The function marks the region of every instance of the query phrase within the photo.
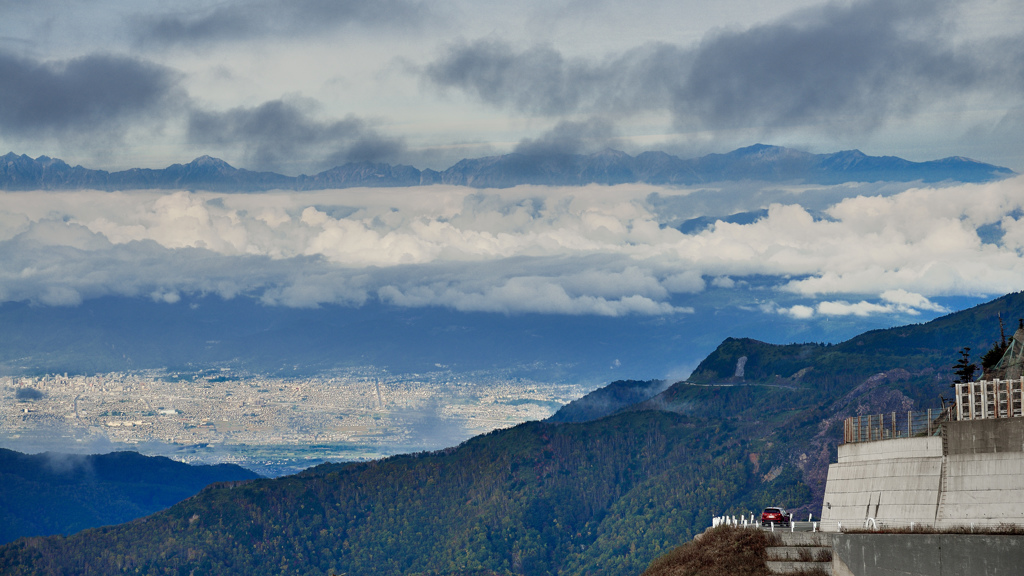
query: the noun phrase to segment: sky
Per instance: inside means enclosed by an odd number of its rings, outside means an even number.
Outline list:
[[[239,167],[291,174],[314,173],[348,161],[372,160],[443,169],[460,159],[510,152],[525,144],[550,141],[579,153],[610,147],[633,153],[655,149],[689,157],[765,142],[821,153],[856,148],[872,155],[895,155],[917,161],[959,155],[1024,171],[1024,11],[1019,0],[822,2],[818,1],[668,0],[421,1],[417,0],[227,0],[219,2],[0,0],[0,148],[33,156],[46,155],[94,168],[164,167],[209,153]]]
[[[0,0],[0,150],[57,157],[92,168],[162,167],[208,154],[247,169],[311,174],[348,161],[379,161],[442,169],[461,159],[528,149],[585,153],[611,147],[634,154],[657,149],[688,157],[764,142],[821,153],[852,149],[921,161],[957,155],[1024,171],[1024,11],[1019,0],[818,2],[674,1],[515,1],[317,0],[200,2]],[[254,298],[269,306],[388,305],[491,313],[665,317],[691,314],[721,293],[762,321],[890,317],[895,324],[949,312],[951,298],[996,296],[1022,289],[1024,267],[1024,176],[986,184],[855,184],[812,186],[742,183],[689,187],[634,185],[475,190],[451,186],[227,194],[181,191],[80,191],[0,193],[0,301],[67,307],[110,294],[174,303],[194,294]]]

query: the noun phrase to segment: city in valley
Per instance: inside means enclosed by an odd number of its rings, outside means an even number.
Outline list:
[[[21,451],[90,452],[132,449],[189,462],[234,462],[270,476],[291,472],[325,461],[359,460],[453,446],[474,435],[548,417],[562,405],[588,392],[583,385],[542,383],[489,373],[455,374],[441,368],[432,373],[395,375],[373,367],[300,378],[265,377],[222,370],[186,374],[161,371],[123,372],[84,376],[0,377],[0,445]]]

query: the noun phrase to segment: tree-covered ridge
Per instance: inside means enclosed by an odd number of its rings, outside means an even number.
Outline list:
[[[734,384],[747,383],[772,384],[818,390],[825,388],[843,389],[881,372],[897,368],[909,371],[911,380],[924,376],[930,381],[939,371],[948,379],[963,347],[969,347],[980,355],[1001,341],[1000,319],[1008,325],[1016,326],[1018,318],[1024,318],[1024,292],[1011,294],[967,310],[950,314],[925,323],[870,331],[835,345],[813,343],[778,345],[742,338],[728,338],[695,369],[688,381],[697,384]],[[934,399],[935,386],[917,381],[917,388],[927,388],[929,401]]]
[[[210,483],[254,479],[259,475],[239,466],[230,464],[192,466],[163,457],[149,457],[133,452],[86,455],[48,453],[31,455],[0,448],[0,542],[5,543],[26,536],[75,533],[86,528],[125,522],[166,508],[195,494]]]
[[[663,391],[670,384],[663,380],[649,380],[645,381],[629,380],[622,380],[613,382],[563,406],[554,414],[546,420],[550,422],[584,422],[597,419],[614,413],[622,409],[646,400]]]
[[[10,574],[55,574],[75,572],[166,574],[275,574],[284,572],[310,574],[455,574],[476,571],[501,574],[637,574],[655,557],[691,536],[725,507],[753,509],[763,505],[764,493],[800,486],[792,477],[765,481],[748,455],[748,444],[728,425],[709,426],[677,414],[647,411],[625,414],[586,424],[529,423],[472,439],[457,448],[360,464],[322,465],[295,476],[208,490],[166,511],[126,525],[86,531],[72,537],[24,540],[0,550],[0,567]]]
[[[211,488],[161,513],[121,526],[91,530],[66,538],[28,539],[0,548],[0,571],[14,574],[115,573],[164,574],[450,574],[636,575],[652,560],[705,528],[713,515],[750,513],[768,505],[782,505],[801,515],[819,513],[828,463],[834,459],[844,417],[934,407],[948,387],[955,358],[965,343],[983,349],[999,338],[997,318],[1024,317],[1024,295],[1014,295],[922,325],[870,332],[838,345],[802,344],[778,346],[750,340],[728,339],[698,367],[694,377],[618,414],[586,423],[533,422],[471,439],[456,448],[365,463],[322,465],[292,477]]]

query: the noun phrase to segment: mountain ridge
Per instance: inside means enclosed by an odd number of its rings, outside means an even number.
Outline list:
[[[290,477],[210,488],[170,509],[128,524],[85,531],[70,537],[21,540],[0,548],[0,564],[11,574],[81,573],[86,566],[98,572],[278,574],[286,570],[312,574],[547,574],[623,576],[640,573],[652,560],[704,529],[714,514],[747,514],[766,505],[780,505],[802,514],[820,511],[826,468],[841,441],[844,417],[932,407],[951,379],[951,367],[961,345],[982,348],[998,339],[998,318],[1024,317],[1024,293],[1016,293],[921,324],[866,332],[837,345],[811,343],[774,345],[747,338],[727,338],[688,379],[629,409],[582,423],[529,422],[475,437],[457,447],[363,463],[324,464]],[[615,389],[647,388],[642,382],[619,382]]]
[[[0,540],[1,544],[23,537],[74,533],[87,528],[126,522],[156,512],[194,495],[208,485],[218,482],[254,480],[261,476],[234,464],[190,465],[160,456],[147,456],[134,452],[116,452],[87,455],[53,453],[27,454],[0,448]]]
[[[485,188],[505,188],[521,185],[570,185],[643,183],[657,185],[697,185],[715,182],[748,180],[829,184],[857,181],[939,182],[943,181],[982,182],[1013,176],[1013,170],[957,156],[918,163],[891,156],[868,156],[856,149],[827,154],[815,154],[785,147],[757,144],[725,153],[685,159],[658,151],[647,151],[634,156],[609,148],[593,154],[516,153],[461,160],[443,171],[364,161],[347,163],[311,175],[287,176],[282,174],[235,168],[223,160],[204,155],[186,164],[174,164],[162,169],[135,168],[114,172],[90,169],[45,156],[33,158],[12,152],[0,157],[0,191],[91,189],[107,190],[158,189],[184,189],[229,192],[253,192],[273,190],[316,190],[355,187],[403,187],[440,184]]]

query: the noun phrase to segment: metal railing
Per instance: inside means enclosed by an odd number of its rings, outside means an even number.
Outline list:
[[[729,526],[740,528],[761,529],[773,532],[817,532],[821,531],[821,520],[813,521],[813,515],[808,515],[807,521],[801,521],[793,518],[788,522],[784,524],[780,523],[778,524],[771,522],[763,523],[754,514],[750,514],[748,519],[747,515],[742,515],[738,517],[734,515],[728,515],[713,517],[712,522],[712,528],[720,526]]]
[[[1024,377],[1013,380],[987,380],[954,384],[954,403],[946,409],[931,409],[924,411],[896,412],[855,416],[846,419],[844,423],[844,443],[853,443],[934,435],[940,432],[942,422],[953,420],[971,420],[1020,417],[1024,416]]]
[[[844,443],[854,443],[925,436],[930,436],[938,433],[941,428],[941,423],[948,420],[952,413],[952,407],[945,409],[930,409],[923,411],[894,412],[888,413],[857,416],[847,418],[844,423]]]
[[[956,415],[958,420],[969,420],[1016,417],[1024,415],[1022,408],[1022,397],[1024,397],[1024,377],[1017,380],[985,380],[973,382],[955,384],[955,399]]]
[[[951,519],[934,522],[924,522],[889,518],[881,519],[869,518],[857,519],[851,518],[840,520],[813,520],[812,516],[805,521],[794,520],[787,525],[762,524],[754,514],[737,516],[726,515],[712,518],[712,527],[725,525],[740,528],[760,529],[773,532],[803,532],[834,533],[839,532],[890,531],[932,533],[951,532],[966,533],[1009,533],[1020,534],[1024,533],[1024,522],[1007,519]]]

